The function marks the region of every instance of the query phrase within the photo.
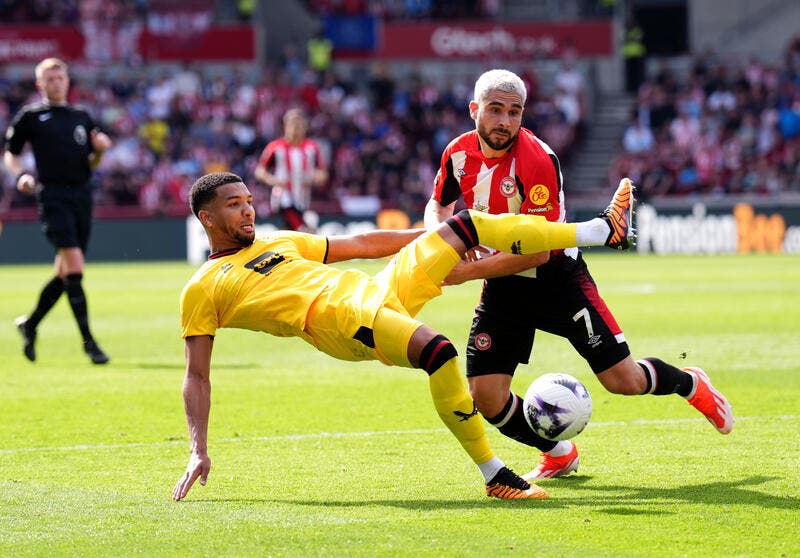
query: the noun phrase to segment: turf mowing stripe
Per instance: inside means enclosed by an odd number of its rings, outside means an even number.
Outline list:
[[[214,444],[227,443],[270,441],[301,440],[306,440],[330,438],[341,438],[429,434],[448,431],[444,428],[418,429],[379,431],[355,432],[338,432],[334,433],[324,432],[309,434],[292,434],[273,436],[244,437],[222,438],[212,440]],[[187,440],[167,440],[159,442],[138,442],[119,444],[76,445],[70,446],[51,446],[23,448],[0,449],[0,455],[39,452],[61,452],[107,450],[167,445],[186,444]],[[655,419],[651,420],[639,419],[631,421],[607,421],[590,423],[586,428],[665,425],[705,422],[702,418],[687,418],[685,419]],[[774,420],[791,421],[800,419],[800,415],[781,415],[769,417],[735,417],[736,422],[756,420],[763,421]]]

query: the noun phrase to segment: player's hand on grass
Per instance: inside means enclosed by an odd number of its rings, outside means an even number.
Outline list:
[[[211,461],[209,457],[206,453],[197,453],[193,452],[190,457],[185,473],[178,481],[172,491],[172,496],[175,501],[179,501],[185,497],[196,480],[200,478],[200,484],[204,486],[206,484],[208,475],[211,467]]]

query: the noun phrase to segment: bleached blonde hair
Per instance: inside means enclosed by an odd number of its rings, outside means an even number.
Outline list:
[[[503,69],[493,69],[483,73],[475,83],[473,100],[478,103],[483,99],[493,90],[498,90],[519,95],[524,106],[527,96],[525,84],[519,76],[513,72]]]
[[[68,72],[68,65],[62,60],[58,58],[54,57],[50,57],[43,60],[36,65],[35,70],[35,76],[37,81],[41,80],[45,71],[56,68],[62,69],[66,72]]]

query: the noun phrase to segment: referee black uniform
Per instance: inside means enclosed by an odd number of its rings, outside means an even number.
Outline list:
[[[76,106],[41,102],[25,106],[13,119],[6,134],[5,143],[6,150],[15,157],[21,154],[26,143],[30,143],[36,164],[37,185],[36,192],[40,220],[45,234],[56,250],[78,248],[85,254],[90,235],[92,215],[92,200],[90,186],[91,169],[90,160],[93,150],[91,133],[99,128],[85,109]],[[65,291],[82,335],[85,351],[96,365],[108,362],[109,358],[98,346],[90,331],[86,298],[82,285],[82,273],[66,272],[51,279],[43,288],[36,307],[30,315],[18,318],[16,324],[25,341],[24,352],[29,361],[35,360],[34,344],[36,337],[36,328],[41,320]],[[17,177],[18,183],[20,177],[27,172],[22,172]]]
[[[26,142],[30,142],[36,163],[37,178],[40,184],[37,193],[40,216],[45,234],[56,248],[80,247],[85,254],[90,233],[92,204],[90,185],[91,169],[88,161],[92,151],[90,132],[98,127],[85,110],[74,106],[37,103],[24,107],[13,119],[6,137],[6,149],[14,155],[20,155]]]

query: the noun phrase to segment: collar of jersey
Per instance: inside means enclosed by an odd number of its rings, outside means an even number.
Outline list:
[[[209,260],[215,259],[226,256],[231,255],[236,253],[242,249],[242,246],[237,248],[233,248],[216,252],[209,254],[208,259]]]

